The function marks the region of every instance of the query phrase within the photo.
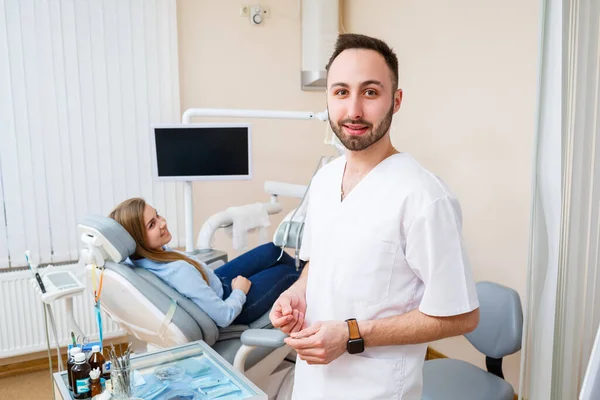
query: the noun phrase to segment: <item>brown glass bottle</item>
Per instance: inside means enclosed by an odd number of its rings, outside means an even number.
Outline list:
[[[100,351],[100,346],[95,344],[92,348],[92,352],[87,362],[90,364],[91,369],[99,369],[102,378],[105,378],[105,368],[106,370],[105,362],[106,362],[104,357]],[[110,371],[107,376],[110,377]]]
[[[90,379],[90,385],[91,397],[98,395],[102,393],[102,386],[100,381],[100,377],[99,377],[95,379]]]
[[[86,360],[86,355],[83,353],[79,353],[75,355],[75,364],[71,370],[73,382],[73,394],[75,399],[86,399],[91,398],[90,378],[89,376],[91,369],[90,365]]]

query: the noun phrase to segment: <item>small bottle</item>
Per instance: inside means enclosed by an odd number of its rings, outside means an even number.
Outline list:
[[[69,351],[70,356],[67,362],[68,387],[72,392],[73,388],[73,381],[71,373],[71,369],[75,363],[74,358],[77,353],[81,353],[81,351],[82,351],[80,347],[72,347]]]
[[[90,381],[90,375],[91,368],[89,364],[86,360],[86,355],[83,353],[77,353],[75,356],[75,365],[71,368],[72,373],[73,385],[73,394],[75,399],[86,399],[91,398]]]
[[[96,368],[96,369],[92,368],[90,372],[90,386],[91,396],[93,397],[98,395],[102,393],[102,386],[100,380],[100,373],[101,373],[100,369]]]

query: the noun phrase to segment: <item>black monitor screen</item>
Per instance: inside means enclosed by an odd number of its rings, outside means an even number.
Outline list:
[[[248,126],[184,126],[178,127],[154,127],[154,135],[158,178],[182,178],[187,177],[191,179],[235,177],[242,178],[250,176],[250,138]]]

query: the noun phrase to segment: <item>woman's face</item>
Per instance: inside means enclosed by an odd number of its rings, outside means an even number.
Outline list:
[[[153,250],[162,250],[162,247],[171,241],[172,237],[167,227],[166,220],[161,216],[157,212],[152,206],[146,204],[143,215],[144,225],[145,225],[147,241],[146,246]]]

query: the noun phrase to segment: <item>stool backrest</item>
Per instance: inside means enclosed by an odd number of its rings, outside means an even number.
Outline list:
[[[480,307],[480,321],[476,329],[465,336],[474,347],[488,357],[498,359],[514,353],[521,349],[523,324],[523,316],[520,298],[517,292],[513,289],[496,283],[483,281],[476,284]]]

